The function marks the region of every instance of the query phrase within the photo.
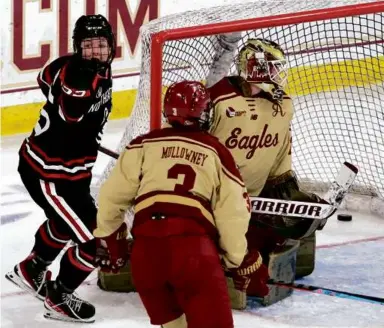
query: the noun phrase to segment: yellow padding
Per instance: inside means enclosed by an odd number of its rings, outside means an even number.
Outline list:
[[[377,84],[384,81],[384,56],[352,60],[347,60],[340,62],[314,66],[305,66],[292,68],[289,72],[288,85],[286,92],[292,96],[299,96],[328,91],[332,91],[350,86],[359,86],[373,84]]]
[[[313,66],[307,66],[295,67],[289,70],[288,86],[286,92],[292,96],[302,96],[315,93],[336,90],[351,86],[360,86],[372,84],[377,84],[384,81],[384,56],[367,58],[352,60],[347,60],[335,63]],[[1,136],[27,132],[31,131],[39,116],[39,112],[44,103],[27,104],[1,107]],[[113,108],[110,119],[121,119],[129,116],[133,108],[137,92],[137,90],[113,91]]]
[[[1,107],[1,136],[8,135],[31,132],[39,117],[39,113],[45,102],[41,102],[37,103],[25,104]],[[119,91],[113,92],[112,97],[113,106],[110,119],[121,119],[129,116],[133,108],[137,92],[137,90],[125,90],[123,91]]]

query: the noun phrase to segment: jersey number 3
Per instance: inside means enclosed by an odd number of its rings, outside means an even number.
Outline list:
[[[175,164],[175,165],[171,167],[168,171],[168,173],[167,178],[172,179],[178,179],[179,175],[184,175],[184,179],[183,182],[179,184],[179,183],[175,185],[174,190],[174,191],[182,193],[188,192],[192,190],[194,186],[196,178],[196,173],[194,169],[189,165],[183,164]]]

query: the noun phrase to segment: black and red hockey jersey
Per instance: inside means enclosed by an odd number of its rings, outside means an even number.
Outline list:
[[[37,81],[47,100],[44,106],[41,110],[39,119],[30,136],[26,138],[20,149],[19,154],[43,180],[65,180],[73,181],[87,178],[91,178],[91,170],[95,162],[104,127],[110,113],[112,105],[112,84],[111,69],[109,68],[102,72],[96,70],[86,61],[79,59],[76,55],[60,57],[44,68],[38,76]]]

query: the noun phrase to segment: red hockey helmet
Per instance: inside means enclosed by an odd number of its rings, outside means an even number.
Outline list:
[[[209,128],[210,114],[212,104],[208,90],[205,87],[202,83],[195,81],[183,81],[181,82],[177,82],[173,84],[168,88],[164,98],[164,114],[169,124],[188,127],[197,127],[205,130]]]

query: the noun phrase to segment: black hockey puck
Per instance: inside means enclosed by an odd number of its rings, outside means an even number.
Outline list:
[[[346,214],[338,214],[337,219],[340,221],[345,221],[343,222],[352,221],[352,215]]]

